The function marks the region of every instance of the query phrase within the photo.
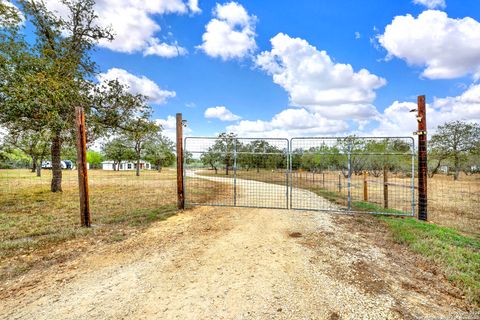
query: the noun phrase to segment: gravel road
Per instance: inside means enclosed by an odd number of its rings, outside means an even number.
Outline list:
[[[414,319],[420,316],[443,316],[466,310],[458,291],[426,264],[400,247],[396,247],[386,240],[381,228],[368,226],[373,220],[359,220],[354,216],[337,216],[326,213],[269,209],[199,207],[183,212],[165,221],[156,223],[144,233],[134,235],[124,241],[104,246],[81,257],[26,276],[2,288],[3,294],[0,303],[0,319],[309,319]]]

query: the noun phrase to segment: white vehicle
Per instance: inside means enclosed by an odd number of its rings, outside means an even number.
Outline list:
[[[42,164],[42,169],[52,169],[52,162],[50,161],[43,161]],[[68,167],[66,161],[61,161],[61,169],[67,169]]]

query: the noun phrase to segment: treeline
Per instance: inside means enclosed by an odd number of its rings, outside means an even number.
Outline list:
[[[90,145],[101,138],[106,139],[117,137],[132,149],[137,163],[147,149],[159,144],[151,141],[159,141],[161,127],[151,120],[152,108],[148,104],[145,96],[128,92],[128,88],[114,80],[99,84],[96,80],[99,69],[90,54],[99,41],[114,40],[110,29],[98,26],[93,0],[67,0],[62,2],[69,12],[63,18],[48,10],[43,1],[29,0],[17,0],[19,11],[7,2],[0,1],[0,124],[7,132],[0,156],[3,161],[11,157],[11,150],[27,154],[36,170],[40,170],[42,161],[48,158],[52,164],[51,192],[62,192],[62,178],[61,161],[67,149],[72,148],[75,140],[74,124],[75,118],[75,107],[84,107],[88,130],[88,141]],[[27,25],[33,32],[33,36],[25,31]],[[163,152],[150,150],[149,154]],[[160,148],[169,148],[167,143]]]
[[[333,171],[341,171],[346,178],[350,170],[350,174],[359,175],[365,171],[374,176],[381,176],[384,170],[394,173],[401,173],[409,176],[412,170],[412,153],[415,158],[413,164],[417,164],[417,150],[413,150],[410,140],[395,138],[360,138],[353,136],[349,137],[326,139],[319,146],[304,148],[296,148],[292,150],[291,165],[293,170],[304,170],[312,172]],[[480,172],[480,128],[479,124],[460,121],[452,121],[439,126],[431,137],[428,148],[429,168],[430,178],[440,172],[442,168],[450,168],[455,180],[459,179],[459,174],[463,172],[468,175]],[[200,157],[202,164],[209,167],[217,173],[220,168],[224,169],[227,176],[232,169],[235,161],[238,168],[244,170],[256,170],[265,169],[274,170],[287,168],[288,154],[286,148],[282,149],[273,145],[266,140],[248,140],[240,139],[233,133],[223,133],[218,136],[213,145],[203,152]]]
[[[320,146],[306,148],[298,148],[292,151],[291,165],[293,170],[305,170],[315,172],[321,172],[327,170],[341,170],[347,177],[350,162],[350,172],[354,174],[361,174],[365,169],[379,176],[385,168],[394,172],[411,170],[411,145],[407,142],[397,139],[360,139],[352,136],[350,137],[327,140]],[[287,168],[289,154],[287,148],[282,149],[273,145],[266,140],[249,140],[245,143],[234,134],[221,133],[213,145],[203,152],[200,157],[202,163],[218,173],[218,168],[224,168],[227,176],[236,161],[237,168],[244,170],[256,170],[265,169],[274,170]]]

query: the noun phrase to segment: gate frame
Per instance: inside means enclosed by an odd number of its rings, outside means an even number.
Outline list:
[[[208,204],[208,206],[233,207],[246,208],[253,208],[274,209],[289,210],[290,208],[289,196],[290,180],[289,178],[291,173],[289,168],[290,154],[290,140],[287,138],[274,138],[246,137],[236,137],[234,140],[234,148],[233,152],[234,156],[234,164],[233,168],[234,174],[233,181],[234,179],[233,187],[234,191],[233,200],[234,205],[233,206],[226,204]],[[237,162],[238,154],[243,152],[237,152],[237,142],[242,140],[248,140],[253,141],[257,140],[268,141],[285,141],[285,157],[286,162],[284,167],[285,171],[285,187],[286,191],[285,195],[286,199],[286,205],[282,207],[257,206],[241,205],[237,205],[237,190],[236,186],[237,176]],[[189,137],[185,137],[183,143],[183,155],[188,151],[187,144],[188,139],[195,140],[193,139],[217,140],[219,137],[212,137],[193,136]],[[188,202],[187,191],[187,183],[184,184],[184,191],[185,203],[188,205],[199,206],[203,204]],[[186,183],[186,156],[183,156],[183,179]],[[246,152],[250,154],[261,154],[266,155],[271,154],[280,155],[283,153],[258,153]],[[197,150],[195,153],[200,153]]]
[[[385,137],[377,136],[355,136],[354,139],[385,139],[383,140],[392,139],[407,139],[411,140],[410,148],[411,176],[411,185],[409,189],[411,190],[411,213],[395,213],[372,211],[351,211],[351,172],[350,155],[351,157],[350,149],[351,147],[349,142],[348,146],[347,159],[348,173],[348,202],[346,210],[317,209],[297,208],[293,208],[293,178],[291,179],[290,194],[290,205],[289,209],[293,210],[308,211],[336,212],[349,213],[360,213],[380,215],[391,216],[415,217],[415,155],[415,142],[414,137],[404,136],[389,136]],[[290,138],[289,155],[290,153],[290,175],[293,175],[293,167],[292,167],[294,151],[293,150],[293,144],[294,140],[337,140],[350,138],[347,136],[340,137],[336,136],[326,136],[322,137],[294,137]],[[391,153],[388,155],[408,155],[408,153]],[[371,153],[364,153],[364,155],[371,155]]]
[[[348,193],[347,198],[348,200],[347,209],[343,210],[298,208],[293,208],[293,142],[297,140],[336,140],[349,138],[348,136],[338,137],[333,136],[325,137],[305,137],[279,138],[261,138],[237,137],[234,141],[234,161],[233,172],[234,170],[233,185],[234,190],[233,203],[233,207],[280,209],[306,211],[341,212],[346,213],[362,213],[379,215],[407,217],[415,217],[415,141],[413,137],[407,136],[390,136],[386,137],[374,136],[368,136],[354,137],[354,139],[364,140],[371,139],[407,139],[411,141],[410,145],[410,153],[389,153],[389,155],[399,155],[410,156],[411,160],[411,184],[410,188],[411,194],[411,213],[395,213],[372,211],[359,211],[351,210],[351,159],[350,144],[348,144],[348,149],[347,153],[340,153],[347,156],[348,176]],[[236,185],[237,177],[237,156],[238,158],[237,143],[238,140],[248,140],[253,141],[257,140],[270,141],[286,141],[286,163],[285,167],[286,207],[266,207],[237,205],[237,201],[236,197],[237,193]],[[196,139],[217,140],[219,137],[185,137],[183,143],[183,155],[188,151],[187,141]],[[200,203],[189,203],[187,195],[187,185],[185,182],[184,187],[184,197],[186,204],[194,206],[200,206]],[[186,181],[186,157],[183,156],[183,179]],[[223,206],[228,207],[231,205],[225,204],[207,204],[210,206]],[[370,155],[373,153],[364,153],[364,155]],[[194,152],[195,153],[204,153],[199,151]],[[269,153],[257,153],[260,154],[271,154]]]

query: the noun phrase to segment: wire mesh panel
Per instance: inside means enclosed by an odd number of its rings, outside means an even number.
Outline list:
[[[362,212],[403,215],[414,215],[414,162],[415,158],[413,137],[390,137],[386,138],[364,137],[348,137],[344,138],[326,137],[324,138],[293,138],[290,145],[291,155],[290,167],[292,180],[290,197],[292,209]]]
[[[289,143],[287,139],[268,139],[238,138],[232,135],[225,134],[215,138],[190,137],[185,139],[185,191],[186,203],[192,205],[214,205],[269,208],[288,208]],[[214,192],[216,196],[208,198],[203,195]]]

